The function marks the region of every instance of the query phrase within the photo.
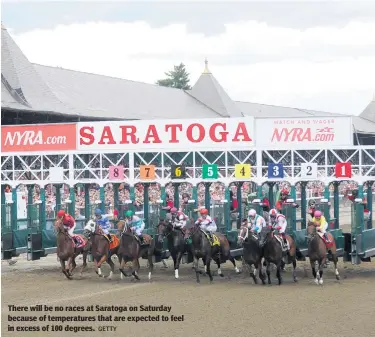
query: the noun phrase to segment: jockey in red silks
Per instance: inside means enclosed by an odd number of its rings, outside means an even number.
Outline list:
[[[73,233],[76,226],[76,224],[75,220],[71,215],[67,213],[63,210],[59,210],[57,213],[57,218],[62,220],[64,227],[67,231],[69,235],[73,240],[76,244],[78,244],[77,243],[74,237],[74,233]]]
[[[280,199],[281,200],[278,200],[275,206],[276,210],[280,212],[282,211],[282,207],[286,202],[287,204],[287,199],[289,195],[289,191],[285,188],[281,190]],[[298,204],[294,203],[293,202],[293,207],[296,208],[300,207],[299,206]]]

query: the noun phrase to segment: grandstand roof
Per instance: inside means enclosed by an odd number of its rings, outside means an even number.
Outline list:
[[[205,118],[250,116],[259,117],[309,117],[340,116],[340,114],[246,102],[233,101],[208,69],[207,61],[203,72],[191,90],[187,91],[117,78],[34,64],[32,65],[2,25],[2,85],[1,89],[2,99],[2,108],[34,112],[35,111],[95,118],[130,119]],[[355,128],[357,132],[375,133],[375,102],[371,102],[364,112],[358,117],[353,118]]]

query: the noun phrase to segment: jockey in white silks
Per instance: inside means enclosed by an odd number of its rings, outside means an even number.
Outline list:
[[[287,240],[285,231],[286,231],[287,226],[287,222],[286,217],[282,214],[279,213],[276,209],[272,209],[270,212],[270,224],[274,229],[278,231],[278,232],[281,236],[283,240],[284,247],[282,248],[287,248]]]
[[[128,225],[129,225],[131,230],[136,233],[136,234],[142,241],[142,233],[145,227],[145,223],[144,223],[143,219],[139,218],[138,216],[134,215],[133,211],[129,210],[127,212],[126,210],[125,217],[126,215]]]
[[[172,218],[172,222],[174,226],[179,228],[184,229],[184,228],[186,225],[187,216],[182,212],[177,210],[177,208],[173,207],[171,210]]]
[[[106,236],[109,242],[111,242],[111,236],[109,232],[111,225],[109,221],[108,216],[104,215],[102,215],[102,213],[101,209],[96,209],[95,212],[96,222],[101,228],[103,232]]]
[[[195,224],[199,224],[201,229],[208,234],[212,242],[213,240],[212,233],[217,231],[217,226],[215,222],[208,214],[208,210],[204,208],[200,210],[201,217],[195,222]]]
[[[248,218],[249,224],[248,222],[248,227],[251,231],[257,233],[255,234],[259,234],[266,225],[266,221],[265,220],[262,216],[258,215],[255,209],[250,209],[248,213]]]

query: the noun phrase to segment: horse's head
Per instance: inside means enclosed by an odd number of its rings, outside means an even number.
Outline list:
[[[61,217],[59,217],[55,220],[54,225],[54,231],[57,233],[64,233],[66,232],[66,228],[65,230],[63,223],[63,218]]]
[[[307,240],[310,241],[315,238],[315,237],[317,234],[317,229],[315,224],[311,222],[309,222],[306,229],[307,236]]]
[[[272,239],[274,230],[275,229],[271,226],[266,226],[262,228],[262,230],[259,235],[259,243],[261,246],[265,245],[265,243],[271,239]]]
[[[117,228],[120,233],[124,233],[131,232],[131,230],[129,226],[128,225],[127,221],[121,220],[117,223]]]
[[[240,246],[248,239],[249,234],[249,230],[247,225],[245,223],[241,228],[239,233],[238,240],[237,244]]]
[[[158,236],[158,242],[163,242],[165,237],[168,236],[173,227],[170,221],[162,220],[161,220],[157,226],[156,229],[156,233]]]
[[[96,227],[96,223],[95,221],[90,219],[87,223],[84,228],[84,232],[83,232],[85,236],[87,235],[91,235],[95,233]]]

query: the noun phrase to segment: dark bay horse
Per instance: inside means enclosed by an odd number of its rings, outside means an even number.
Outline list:
[[[258,280],[256,274],[258,268],[259,272],[259,277],[264,285],[265,283],[265,277],[262,271],[262,258],[263,250],[260,244],[259,238],[249,231],[247,225],[241,226],[241,229],[238,238],[238,245],[243,247],[243,265],[246,264],[250,267],[250,275],[253,279],[255,284],[258,284]]]
[[[179,268],[181,261],[183,255],[187,249],[187,245],[185,241],[185,235],[181,229],[175,226],[169,221],[161,221],[157,227],[158,241],[161,245],[166,237],[168,244],[168,249],[172,257],[174,265],[175,274],[175,278],[178,279],[179,277]]]
[[[323,268],[326,263],[327,255],[327,251],[331,256],[331,258],[334,263],[336,279],[340,280],[339,272],[337,266],[338,259],[337,257],[335,240],[331,233],[327,232],[330,243],[326,244],[322,237],[318,234],[316,225],[310,222],[308,223],[307,230],[308,250],[308,254],[313,275],[316,284],[323,285]],[[318,272],[316,272],[315,267],[315,262],[318,262]]]
[[[212,273],[210,268],[211,260],[213,260],[217,263],[218,267],[218,276],[225,277],[221,270],[221,263],[224,263],[228,260],[230,260],[235,268],[235,272],[239,273],[235,260],[230,253],[230,245],[228,240],[223,234],[214,232],[214,234],[217,238],[220,244],[211,245],[211,244],[205,233],[201,230],[199,225],[195,225],[194,227],[190,229],[189,234],[192,240],[191,250],[194,258],[194,267],[196,274],[196,279],[197,283],[200,283],[199,259],[202,258],[205,268],[205,270],[211,282],[213,281]]]
[[[120,244],[117,255],[122,259],[120,267],[120,270],[123,275],[127,277],[128,275],[126,274],[124,269],[127,262],[132,262],[132,270],[131,274],[136,280],[140,280],[138,273],[140,268],[139,258],[143,257],[147,257],[148,263],[149,274],[148,275],[149,280],[151,280],[152,273],[153,269],[153,257],[155,249],[155,245],[154,241],[151,236],[147,234],[143,234],[143,242],[142,246],[138,238],[133,234],[130,228],[124,220],[118,224],[118,229],[121,234]]]
[[[286,238],[288,242],[289,247],[289,251],[285,254],[283,251],[281,242],[282,238],[278,239],[274,233],[274,229],[271,225],[263,228],[261,234],[261,244],[263,247],[263,256],[265,260],[266,264],[266,269],[268,281],[268,285],[272,283],[270,278],[271,264],[275,264],[276,268],[276,275],[278,279],[278,283],[280,286],[282,282],[281,269],[284,263],[288,264],[293,263],[293,281],[297,283],[296,270],[296,245],[292,237],[286,234]],[[282,260],[286,256],[286,262]]]
[[[89,220],[84,228],[84,233],[89,236],[91,243],[91,254],[94,260],[96,268],[96,272],[100,278],[102,275],[101,266],[104,261],[108,263],[111,269],[108,279],[112,278],[114,271],[114,264],[111,258],[112,255],[117,255],[121,265],[121,259],[119,255],[118,257],[119,239],[115,235],[111,235],[112,237],[112,246],[107,239],[103,234],[104,234],[94,220]],[[121,279],[124,277],[121,273]]]
[[[90,249],[90,244],[88,240],[82,235],[74,235],[79,238],[81,242],[81,246],[77,247],[72,238],[68,233],[63,224],[62,219],[57,219],[54,224],[54,230],[56,231],[57,247],[57,256],[60,260],[62,272],[68,279],[72,279],[72,273],[76,266],[75,258],[82,253],[83,257],[83,264],[80,271],[81,275],[83,271],[87,265],[87,256]],[[67,262],[68,265],[66,269],[65,264]]]

